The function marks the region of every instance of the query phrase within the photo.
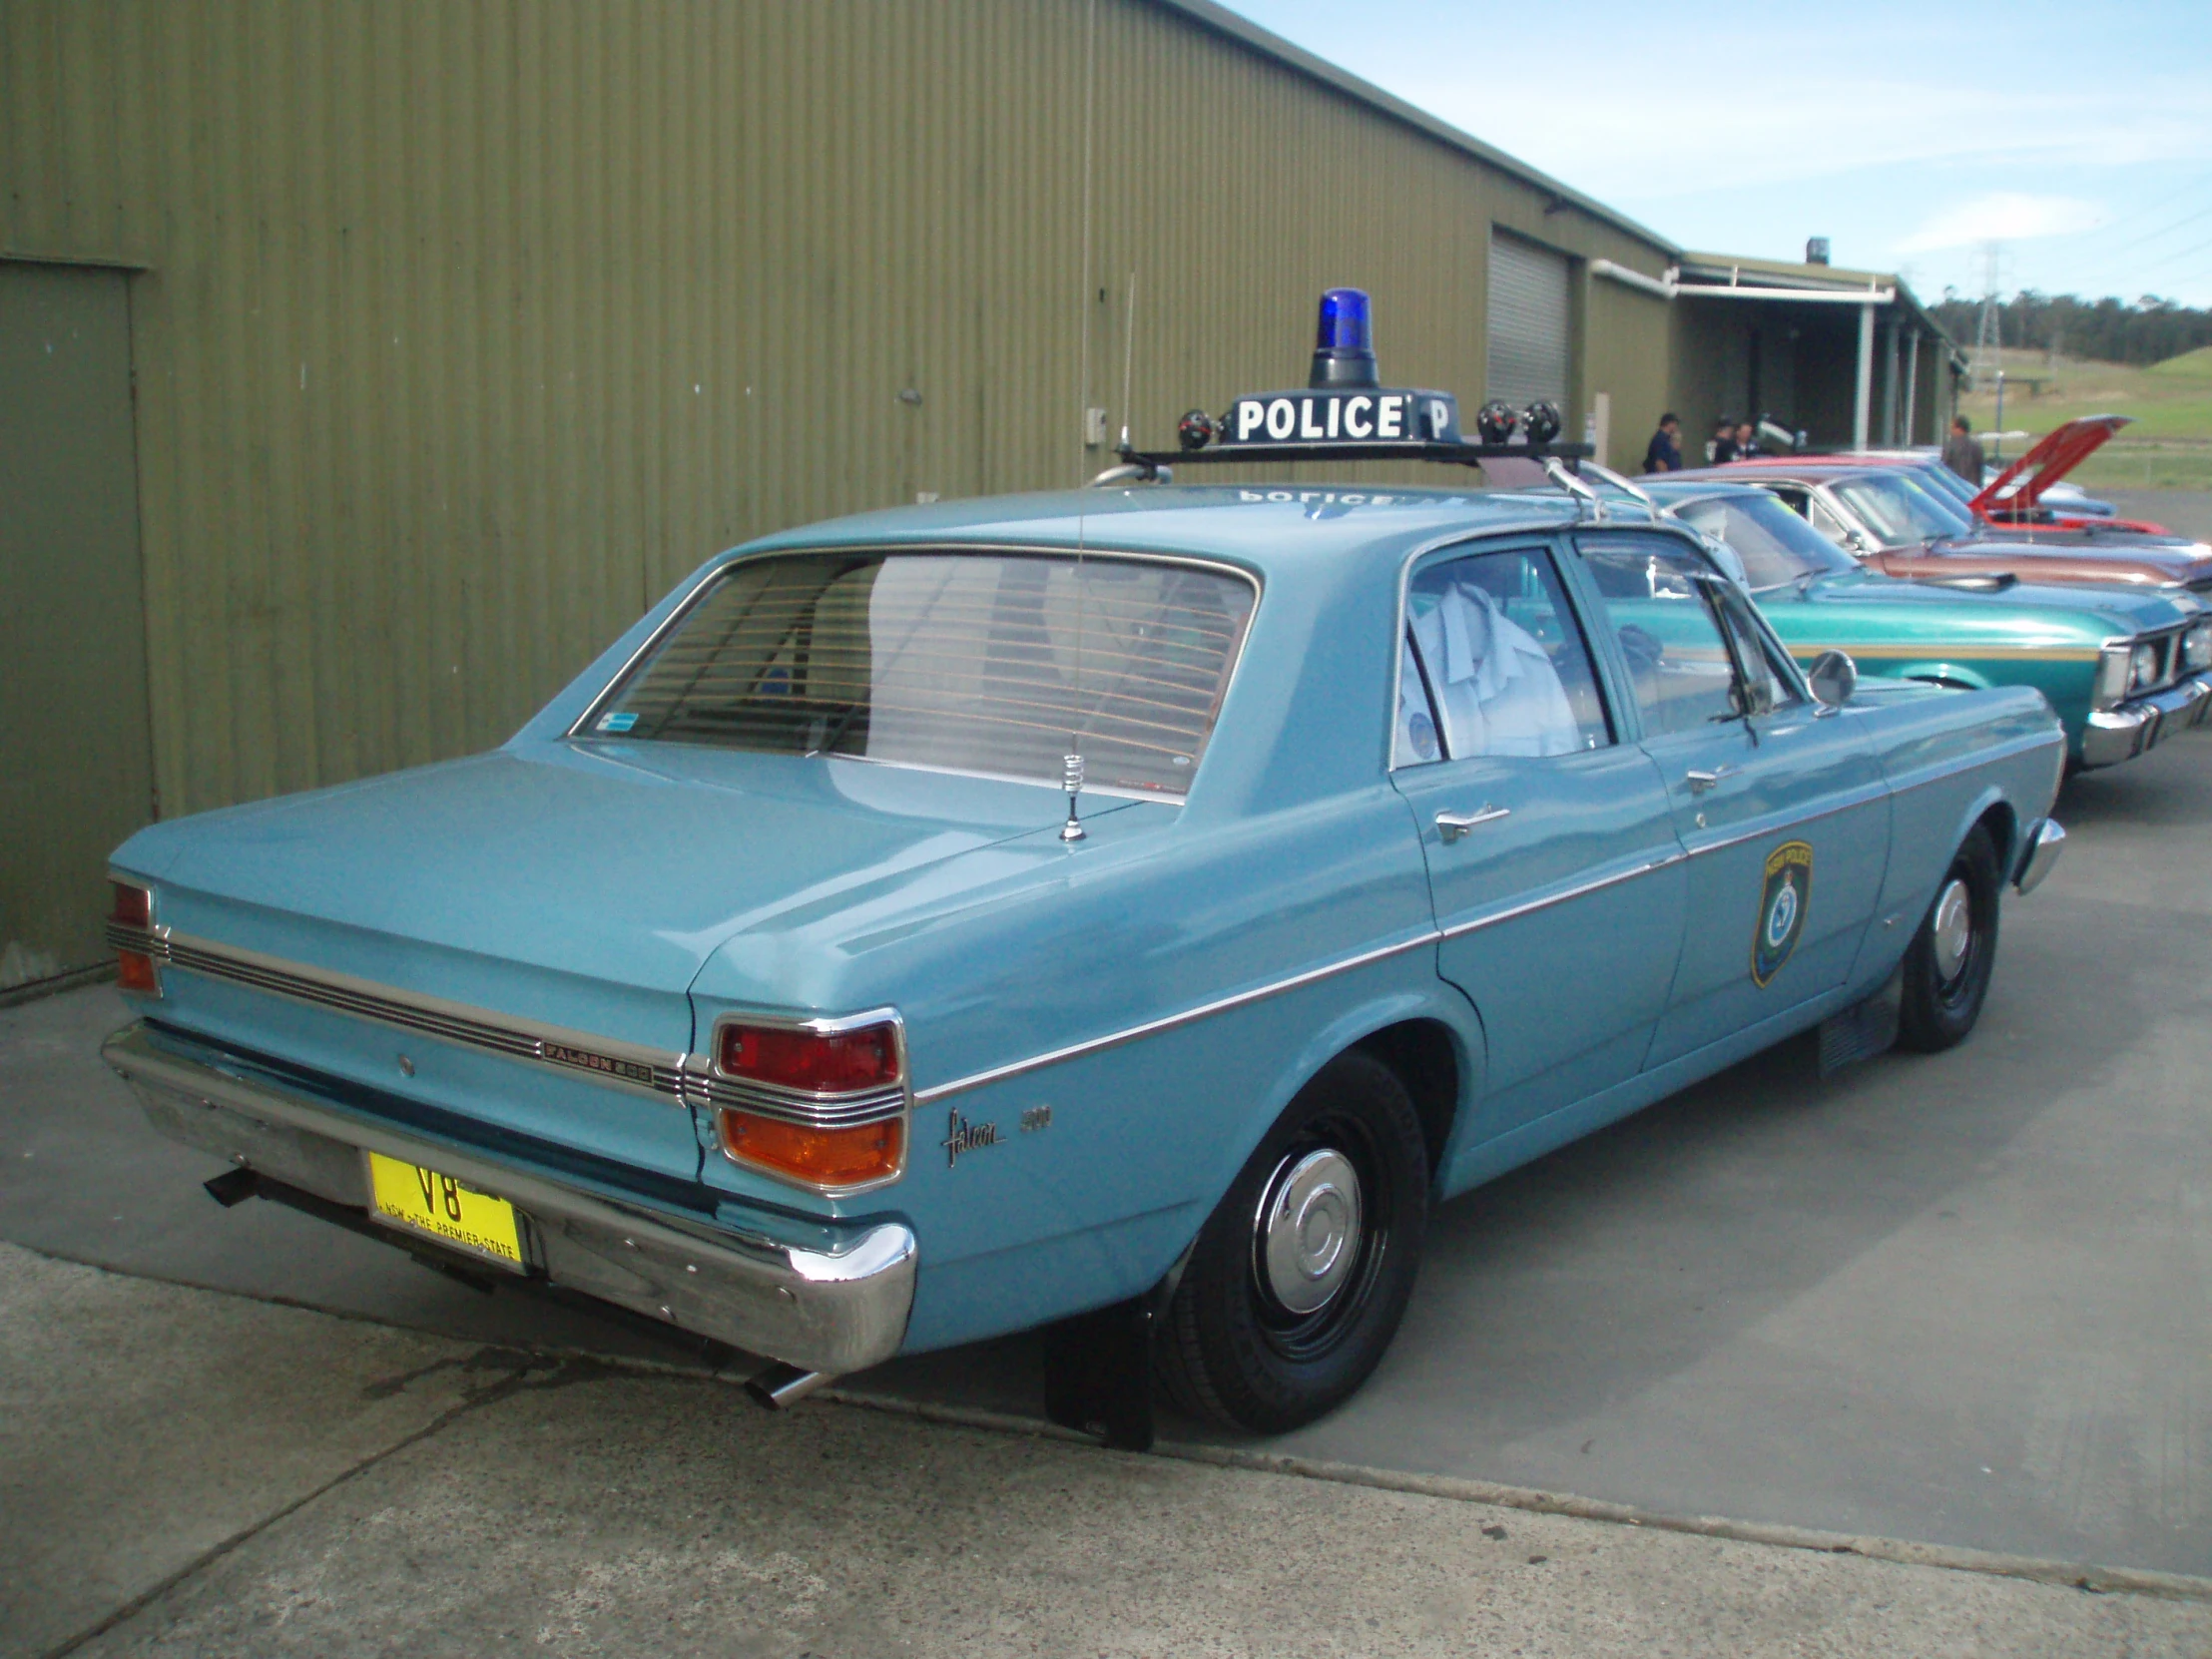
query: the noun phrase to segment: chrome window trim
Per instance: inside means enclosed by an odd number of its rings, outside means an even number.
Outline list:
[[[1221,711],[1232,692],[1266,588],[1258,573],[1231,562],[1190,554],[1147,552],[1108,546],[1069,547],[1045,544],[946,541],[836,543],[769,548],[731,558],[713,566],[594,696],[580,717],[560,735],[570,742],[624,742],[620,735],[588,731],[635,670],[732,570],[761,559],[824,555],[1002,556],[1055,558],[1071,562],[1096,559],[1171,565],[1240,579],[1250,587],[1254,601],[1228,661],[1213,707],[1206,748],[1210,751]],[[1086,792],[1182,805],[1189,793],[1143,792],[1096,786]],[[975,777],[1028,784],[1054,784],[1053,780],[1020,778],[968,769],[931,766],[909,768],[953,776]],[[866,757],[834,756],[826,759],[861,760],[888,767],[908,768],[908,764]]]

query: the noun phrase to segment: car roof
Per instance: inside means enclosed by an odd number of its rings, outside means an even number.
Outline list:
[[[1005,546],[1061,551],[1128,552],[1227,560],[1267,578],[1396,558],[1419,547],[1462,537],[1573,527],[1578,515],[1573,501],[1559,494],[1297,481],[1239,485],[1150,485],[986,497],[882,510],[807,525],[744,545],[741,554],[837,546]]]

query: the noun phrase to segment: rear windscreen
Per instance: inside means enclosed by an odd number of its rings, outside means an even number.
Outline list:
[[[1252,583],[1221,571],[1131,558],[877,551],[776,555],[740,561],[719,575],[593,716],[585,735],[699,744],[790,755],[822,754],[1059,783],[1066,754],[1083,755],[1088,787],[1182,796],[1203,754],[1255,601]]]

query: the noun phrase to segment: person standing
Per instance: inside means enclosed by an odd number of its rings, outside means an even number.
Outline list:
[[[1962,415],[1956,415],[1950,423],[1950,433],[1942,448],[1941,459],[1944,466],[1971,484],[1977,492],[1984,486],[1985,455],[1981,443],[1971,436],[1969,421]]]
[[[1683,465],[1679,440],[1680,424],[1678,416],[1670,411],[1661,416],[1658,426],[1647,447],[1643,470],[1647,473],[1681,471]]]
[[[1734,434],[1734,423],[1724,416],[1716,425],[1714,435],[1707,446],[1710,463],[1717,465],[1726,464],[1736,458],[1736,446]]]
[[[1765,452],[1757,440],[1756,429],[1750,421],[1744,421],[1736,427],[1734,442],[1734,459],[1744,460],[1755,458]]]

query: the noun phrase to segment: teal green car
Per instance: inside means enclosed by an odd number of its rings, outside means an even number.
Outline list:
[[[1911,582],[1867,571],[1767,491],[1751,486],[1700,481],[1671,484],[1643,481],[1661,510],[1731,550],[1765,617],[1796,659],[1809,665],[1830,649],[1847,653],[1868,673],[1966,688],[2026,685],[2042,692],[2064,725],[2073,767],[2105,767],[2142,755],[2171,734],[2199,726],[2212,714],[2212,616],[2192,593],[2074,586],[2044,587],[1986,578],[1954,583]]]

